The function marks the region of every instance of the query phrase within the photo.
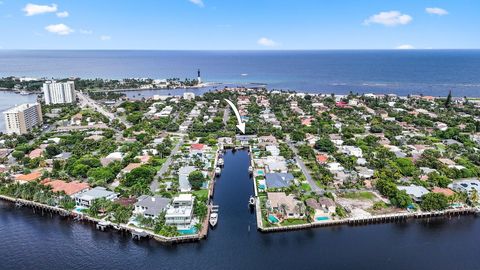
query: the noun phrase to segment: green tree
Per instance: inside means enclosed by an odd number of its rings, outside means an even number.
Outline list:
[[[335,146],[331,140],[327,138],[321,138],[315,142],[315,149],[326,152],[330,153],[334,153],[336,149]]]
[[[198,171],[194,171],[190,173],[188,177],[188,182],[189,180],[190,184],[194,190],[199,190],[202,186],[205,180],[205,177],[204,177],[202,172]]]
[[[448,206],[448,199],[444,194],[438,193],[429,193],[425,195],[424,195],[422,199],[421,206],[422,210],[426,211],[439,210],[443,210],[447,208]]]

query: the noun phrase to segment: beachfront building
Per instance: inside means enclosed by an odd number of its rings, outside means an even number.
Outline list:
[[[48,81],[43,84],[43,90],[45,102],[46,105],[55,104],[69,104],[74,103],[76,98],[75,95],[75,87],[73,81],[63,82]]]
[[[170,199],[166,198],[157,195],[153,196],[143,195],[138,198],[138,201],[134,204],[135,208],[133,213],[142,215],[146,217],[153,218],[157,218],[161,213],[166,211],[167,207],[170,202]]]
[[[75,200],[77,206],[86,207],[90,207],[95,200],[98,199],[104,198],[108,200],[112,201],[117,198],[118,195],[115,193],[110,191],[103,187],[96,187],[94,188],[89,190],[85,192],[78,194],[74,196]]]
[[[193,214],[194,196],[191,194],[181,194],[174,198],[172,204],[167,208],[165,216],[165,224],[171,226],[177,226],[177,228],[185,228],[190,226],[192,222]]]
[[[42,112],[41,109],[41,105],[37,103],[31,104],[23,104],[15,107],[3,112],[5,118],[6,130],[6,134],[25,134],[32,130],[36,126],[41,125],[43,122]]]

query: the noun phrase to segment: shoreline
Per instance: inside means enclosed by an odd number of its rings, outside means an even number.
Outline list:
[[[153,231],[132,227],[125,224],[117,224],[103,221],[99,219],[85,215],[76,213],[62,208],[51,206],[36,202],[17,198],[10,197],[5,195],[0,195],[0,200],[2,200],[14,204],[20,203],[22,207],[25,206],[35,210],[36,209],[40,209],[43,211],[49,211],[60,216],[73,218],[73,220],[81,221],[85,221],[89,223],[93,223],[97,229],[103,231],[108,228],[110,228],[120,232],[126,232],[131,234],[133,239],[137,239],[139,240],[144,237],[153,239],[163,244],[172,244],[179,243],[196,242],[206,238],[208,234],[198,234],[183,236],[167,237],[153,233]]]

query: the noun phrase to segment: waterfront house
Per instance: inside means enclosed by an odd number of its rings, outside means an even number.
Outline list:
[[[470,178],[468,179],[464,179],[457,181],[454,182],[448,186],[450,188],[458,192],[473,193],[471,192],[476,191],[479,195],[480,193],[480,183],[479,179],[475,178]]]
[[[425,188],[421,186],[411,185],[409,186],[398,186],[398,189],[402,191],[404,191],[417,203],[422,201],[422,197],[430,192]]]
[[[283,192],[267,192],[267,206],[271,212],[277,212],[283,215],[283,217],[287,219],[290,218],[303,218],[304,214],[303,207],[304,207],[303,202],[299,201],[300,200],[295,199],[294,195],[290,194],[291,195],[287,195]]]
[[[138,198],[138,201],[134,204],[135,208],[133,213],[142,215],[146,217],[153,218],[157,218],[161,213],[166,211],[167,207],[170,202],[170,199],[162,197],[158,195],[153,196],[143,195]]]
[[[323,197],[318,200],[318,201],[322,208],[326,210],[327,212],[331,214],[336,212],[336,205],[335,201],[331,199],[326,197]]]
[[[188,179],[189,174],[196,170],[196,168],[192,166],[184,166],[186,167],[182,167],[178,170],[179,182],[179,186],[180,192],[187,192],[191,191],[191,187],[190,183]]]
[[[181,194],[173,199],[172,203],[167,208],[165,216],[165,224],[171,226],[176,226],[182,228],[189,227],[192,222],[193,214],[194,196],[191,194]]]
[[[452,196],[456,193],[454,191],[448,188],[435,187],[432,189],[432,193],[438,193],[443,194],[448,197]]]
[[[294,176],[290,173],[267,173],[265,176],[266,184],[267,188],[284,188],[288,187],[292,184],[294,180]]]
[[[79,181],[66,182],[62,180],[55,180],[45,179],[42,183],[47,186],[51,187],[53,192],[63,192],[67,195],[70,196],[74,196],[75,194],[79,194],[86,191],[90,189],[90,187],[88,183],[79,182]]]
[[[15,182],[22,184],[24,184],[30,182],[35,181],[40,179],[42,175],[42,171],[38,170],[39,171],[34,171],[28,174],[24,174],[16,175],[15,178]]]
[[[98,199],[104,198],[104,199],[112,201],[117,198],[117,194],[106,189],[107,188],[101,187],[96,187],[94,188],[74,196],[76,203],[77,206],[88,207],[90,207],[93,202],[94,201]]]

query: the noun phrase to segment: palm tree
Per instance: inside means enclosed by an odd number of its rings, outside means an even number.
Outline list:
[[[471,198],[471,202],[474,206],[475,205],[479,202],[478,201],[479,198],[477,190],[473,189],[475,190],[472,190],[470,197]]]

